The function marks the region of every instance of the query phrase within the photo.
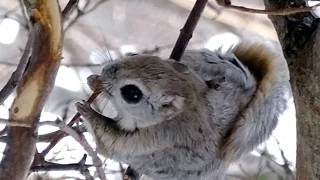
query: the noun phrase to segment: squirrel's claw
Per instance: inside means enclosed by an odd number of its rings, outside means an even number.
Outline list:
[[[87,119],[91,119],[89,118],[93,116],[95,112],[94,111],[90,106],[90,104],[84,101],[81,102],[83,103],[78,102],[76,103],[76,107],[77,111],[81,114],[80,115]]]

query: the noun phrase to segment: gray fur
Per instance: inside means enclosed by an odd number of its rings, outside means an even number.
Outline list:
[[[208,50],[201,50],[197,51],[186,51],[180,64],[171,60],[163,60],[154,56],[135,55],[107,65],[98,79],[120,115],[120,119],[116,121],[98,114],[86,104],[77,103],[78,111],[90,122],[97,141],[99,153],[105,156],[128,164],[140,174],[144,174],[156,180],[215,180],[222,179],[231,162],[225,159],[221,149],[232,125],[238,122],[239,113],[250,108],[248,104],[255,94],[258,84],[256,79],[247,67],[230,52],[224,55],[219,52],[212,52]],[[145,94],[139,104],[128,104],[121,97],[119,89],[125,84],[135,84]],[[268,132],[258,130],[253,136],[269,136],[272,130],[263,127],[259,130],[267,129]],[[240,149],[239,154],[247,153],[248,147],[236,147]],[[171,104],[170,108],[163,108],[162,104]],[[269,126],[266,121],[261,122],[261,126]],[[255,114],[251,116],[258,119],[261,114]],[[277,99],[272,99],[269,103],[277,103]],[[281,113],[276,111],[267,111],[271,113]],[[241,137],[238,137],[242,141],[247,141]],[[270,106],[266,104],[259,107]]]

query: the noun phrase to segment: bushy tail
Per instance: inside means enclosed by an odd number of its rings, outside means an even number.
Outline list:
[[[269,137],[276,126],[278,122],[279,115],[281,115],[287,107],[288,100],[291,96],[291,90],[289,82],[289,73],[286,61],[283,56],[272,52],[262,45],[256,44],[242,43],[233,50],[235,55],[251,72],[255,77],[257,81],[257,89],[253,97],[246,107],[239,113],[235,122],[231,127],[222,143],[221,153],[224,160],[231,162],[237,160],[242,155],[250,152]]]

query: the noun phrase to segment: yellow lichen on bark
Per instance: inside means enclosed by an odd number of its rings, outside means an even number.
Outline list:
[[[38,0],[35,4],[35,8],[32,12],[32,16],[40,23],[42,33],[37,35],[41,38],[41,42],[39,54],[35,55],[33,52],[33,55],[37,56],[37,63],[29,69],[26,75],[18,85],[17,91],[17,95],[10,109],[10,115],[13,120],[22,121],[27,121],[31,123],[34,121],[34,117],[40,113],[46,99],[45,94],[51,91],[54,81],[55,80],[49,77],[55,76],[59,63],[62,58],[62,37],[63,39],[60,8],[56,0]],[[52,80],[51,85],[50,83],[48,79]]]
[[[11,108],[11,117],[15,120],[22,121],[27,120],[26,116],[27,118],[31,113],[32,115],[32,111],[34,108],[35,103],[36,105],[36,97],[38,96],[39,90],[39,85],[37,81],[31,81],[30,83],[26,84],[26,85],[22,90],[19,95],[15,98],[14,102]]]
[[[37,69],[37,71],[28,78],[26,80],[23,87],[20,89],[18,94],[14,101],[10,110],[11,110],[11,116],[14,120],[21,121],[27,121],[31,120],[28,117],[33,114],[33,110],[38,107],[39,101],[39,97],[41,94],[41,89],[43,89],[45,78],[44,80],[46,68],[42,66],[41,68]]]
[[[60,10],[59,6],[56,5],[56,1],[49,1],[39,0],[38,2],[37,0],[38,9],[34,9],[33,12],[33,16],[39,21],[40,21],[44,28],[46,28],[46,31],[51,33],[50,41],[51,41],[50,45],[52,54],[54,54],[56,58],[53,59],[58,60],[62,59],[61,58],[61,46],[62,32],[57,30],[53,31],[52,27],[55,27],[55,29],[62,29]],[[58,13],[60,16],[56,16]]]

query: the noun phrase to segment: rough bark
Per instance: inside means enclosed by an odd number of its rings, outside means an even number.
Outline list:
[[[310,13],[299,13],[299,14],[288,16],[269,16],[273,23],[278,34],[281,45],[289,66],[291,82],[296,110],[297,124],[297,147],[296,170],[297,179],[302,180],[310,179],[311,180],[320,179],[320,91],[319,87],[320,81],[320,34],[319,21]],[[302,0],[265,0],[266,8],[284,8],[305,6],[305,2]]]
[[[31,128],[15,127],[10,127],[8,130],[8,141],[0,167],[0,180],[19,180],[26,179],[35,153],[35,147],[37,136],[37,124],[44,104],[53,87],[57,71],[60,64],[62,43],[62,36],[61,13],[57,0],[35,0],[35,9],[31,12],[36,26],[39,26],[33,45],[30,64],[24,76],[18,84],[17,89],[17,95],[10,109],[10,115],[9,120],[19,121],[30,124]]]

